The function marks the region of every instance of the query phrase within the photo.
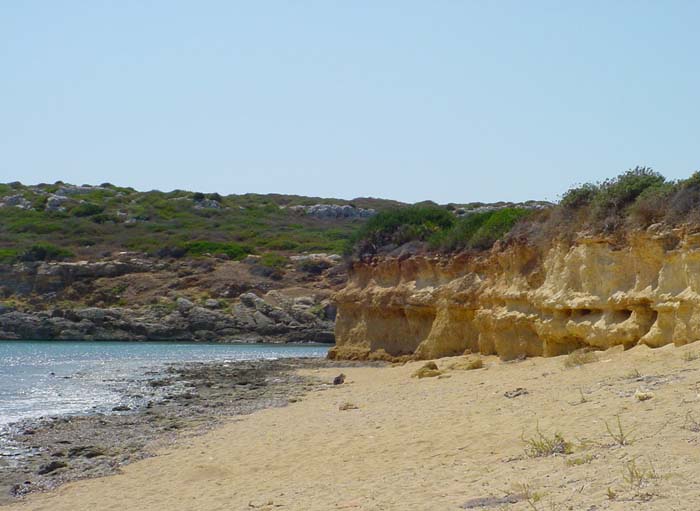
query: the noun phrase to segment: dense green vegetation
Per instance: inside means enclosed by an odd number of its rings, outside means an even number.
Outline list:
[[[516,223],[530,214],[532,210],[516,207],[508,207],[469,214],[461,218],[457,218],[445,208],[412,206],[397,210],[391,210],[380,213],[367,222],[358,233],[355,240],[355,247],[358,254],[376,253],[379,248],[391,245],[398,246],[411,241],[426,241],[431,248],[443,251],[456,251],[468,249],[481,250],[490,248],[494,242],[509,232]]]
[[[489,248],[499,239],[509,232],[517,222],[531,215],[531,210],[514,207],[472,214],[460,220],[450,229],[431,238],[431,245],[447,251],[454,251],[466,249],[484,250]]]
[[[369,220],[358,232],[353,241],[362,245],[364,250],[376,251],[377,248],[391,244],[400,245],[410,241],[425,241],[438,234],[450,229],[455,223],[455,216],[445,209],[437,207],[412,206],[404,208],[388,210],[380,213]]]

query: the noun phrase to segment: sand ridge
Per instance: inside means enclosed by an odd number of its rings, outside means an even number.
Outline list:
[[[129,465],[118,475],[68,484],[54,493],[33,495],[25,501],[2,508],[6,511],[35,510],[282,510],[455,510],[482,502],[493,503],[470,509],[545,510],[700,510],[700,448],[700,345],[654,349],[639,346],[624,353],[616,349],[599,353],[595,362],[567,368],[566,356],[505,363],[494,357],[484,357],[484,369],[446,371],[441,377],[417,379],[410,376],[423,362],[391,367],[358,367],[343,369],[347,383],[308,396],[284,408],[264,410],[232,421],[201,437],[186,439],[164,450],[159,456]],[[536,436],[538,427],[546,439],[558,432],[572,445],[572,454],[538,457],[526,455],[527,440]],[[616,432],[618,416],[629,445],[618,445],[608,431]],[[309,373],[331,382],[338,369],[317,369]],[[441,359],[436,362],[441,369],[456,359]],[[509,398],[503,394],[520,388],[527,390]],[[516,503],[496,503],[505,496],[512,496]],[[339,410],[346,402],[358,408]]]

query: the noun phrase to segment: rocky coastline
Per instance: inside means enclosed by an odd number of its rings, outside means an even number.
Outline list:
[[[172,307],[141,307],[137,308],[115,307],[104,308],[92,307],[69,309],[56,308],[36,311],[20,311],[0,306],[0,340],[88,340],[242,342],[268,342],[275,343],[300,342],[334,343],[332,317],[314,315],[303,310],[314,306],[313,300],[287,308],[272,306],[252,292],[242,296],[232,312],[219,311],[217,303],[210,307],[195,305],[190,299],[178,298]]]

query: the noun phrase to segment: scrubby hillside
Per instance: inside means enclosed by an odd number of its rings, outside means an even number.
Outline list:
[[[394,201],[366,198],[351,201],[282,195],[221,195],[182,191],[164,192],[156,191],[142,192],[105,183],[99,186],[77,186],[60,183],[26,186],[19,183],[0,184],[0,263],[37,260],[93,259],[124,250],[164,256],[223,254],[239,260],[249,253],[265,253],[342,252],[347,241],[364,221],[378,211],[403,205]]]
[[[29,186],[15,183],[0,185],[0,339],[90,339],[238,341],[333,341],[334,307],[328,302],[331,292],[346,281],[339,253],[364,222],[378,211],[403,204],[376,199],[341,200],[279,195],[221,195],[186,192],[141,192],[111,185],[79,186],[60,183]]]

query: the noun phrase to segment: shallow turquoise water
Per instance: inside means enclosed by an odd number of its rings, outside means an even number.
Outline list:
[[[166,364],[185,362],[234,361],[291,357],[323,357],[328,350],[327,346],[307,345],[221,344],[159,342],[22,341],[0,341],[0,429],[7,424],[22,420],[42,417],[110,410],[115,405],[123,402],[125,391],[131,390],[150,373],[162,369]]]

